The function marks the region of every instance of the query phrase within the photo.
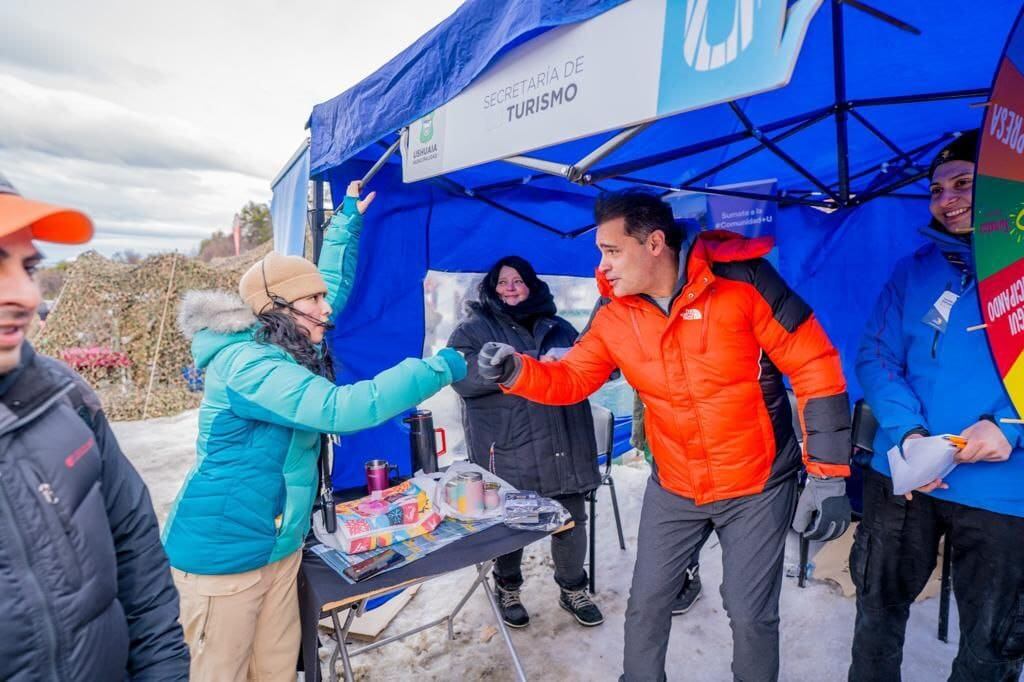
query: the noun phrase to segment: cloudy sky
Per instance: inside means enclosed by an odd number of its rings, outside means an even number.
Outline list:
[[[82,208],[94,218],[98,232],[89,247],[108,254],[128,248],[147,253],[172,250],[189,251],[213,231],[230,229],[233,214],[248,200],[270,201],[269,183],[305,137],[303,127],[313,105],[336,95],[365,77],[457,8],[460,0],[321,0],[176,0],[167,4],[134,0],[1,0],[0,5],[0,169],[26,197]],[[50,259],[72,256],[83,249],[48,245]]]

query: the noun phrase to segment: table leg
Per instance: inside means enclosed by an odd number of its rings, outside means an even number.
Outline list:
[[[526,682],[527,678],[518,655],[513,644],[507,627],[503,620],[493,591],[489,583],[485,580],[479,583],[483,588],[494,615],[500,632],[504,640],[513,662],[516,671],[517,679],[521,682]]]
[[[336,664],[339,656],[341,655],[344,672],[344,678],[346,682],[353,682],[354,678],[346,642],[347,636],[357,612],[364,602],[349,607],[344,626],[342,626],[338,617],[338,610],[331,610],[331,616],[334,627],[334,637],[336,641],[336,646],[329,663],[328,678],[330,682],[337,682]]]
[[[487,573],[493,565],[495,561],[491,560],[478,565],[478,572],[477,576],[465,594],[448,616],[447,623],[448,635],[450,640],[454,640],[453,622],[455,618],[481,583],[486,582],[487,577]]]

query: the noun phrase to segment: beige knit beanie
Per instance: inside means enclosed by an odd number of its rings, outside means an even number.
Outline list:
[[[316,266],[311,262],[299,256],[285,256],[272,251],[248,269],[239,282],[239,294],[242,299],[258,315],[273,307],[272,295],[290,303],[299,299],[327,292],[327,287]]]

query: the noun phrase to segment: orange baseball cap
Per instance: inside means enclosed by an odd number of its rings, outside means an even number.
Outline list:
[[[83,212],[23,198],[8,180],[0,173],[0,238],[26,228],[30,228],[34,239],[49,242],[69,244],[80,244],[89,241],[93,234],[93,223]]]

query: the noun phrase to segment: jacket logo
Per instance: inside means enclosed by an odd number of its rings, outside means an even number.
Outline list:
[[[681,317],[685,320],[702,320],[702,315],[700,310],[695,308],[688,308],[681,313]]]
[[[42,483],[37,488],[40,494],[49,504],[54,505],[60,502],[59,498],[53,490],[49,483]]]
[[[87,441],[87,442],[68,455],[65,459],[65,464],[68,469],[73,468],[78,461],[96,444],[94,440],[91,436]]]

